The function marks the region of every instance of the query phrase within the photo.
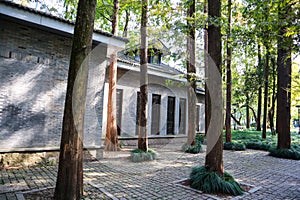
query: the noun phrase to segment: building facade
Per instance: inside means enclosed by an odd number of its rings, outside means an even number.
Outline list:
[[[4,152],[36,150],[55,150],[59,148],[67,82],[67,78],[72,42],[73,24],[68,21],[9,2],[1,1],[0,6],[0,132],[0,152]],[[149,113],[148,117],[149,123],[149,137],[157,138],[176,137],[186,137],[187,126],[188,122],[187,115],[187,91],[183,79],[175,78],[180,72],[160,63],[151,63],[149,67]],[[93,36],[93,50],[89,58],[89,75],[85,118],[84,143],[85,148],[96,148],[102,145],[106,127],[108,85],[106,68],[109,64],[109,53],[111,48],[125,49],[127,40],[101,31],[95,30]],[[138,63],[121,56],[118,60],[118,76],[116,100],[117,104],[116,109],[119,139],[137,139],[136,131],[138,118],[139,68]],[[198,131],[202,132],[204,125],[204,95],[203,91],[198,94],[198,122],[199,120]],[[172,84],[166,80],[172,80]]]

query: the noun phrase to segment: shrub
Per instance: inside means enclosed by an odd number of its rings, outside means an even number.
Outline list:
[[[261,150],[268,151],[270,149],[271,145],[269,144],[268,144],[261,142],[247,142],[246,144],[246,148],[251,149],[257,150]]]
[[[300,160],[300,151],[296,149],[293,148],[289,149],[284,149],[270,148],[269,150],[270,154],[269,155],[274,157],[283,158],[289,159]]]
[[[246,150],[246,148],[245,144],[241,143],[229,142],[225,142],[224,145],[224,150],[228,150],[241,151]]]
[[[235,196],[243,194],[243,190],[240,186],[229,173],[225,172],[223,177],[221,177],[215,172],[208,171],[204,166],[199,166],[201,167],[196,167],[192,169],[192,171],[190,175],[191,181],[191,186],[192,188],[200,190],[206,193],[220,193],[233,195]]]
[[[135,162],[139,162],[153,160],[157,159],[157,154],[154,150],[150,149],[149,148],[147,152],[144,152],[143,150],[137,149],[135,149],[131,151],[131,155],[130,156],[132,161]]]

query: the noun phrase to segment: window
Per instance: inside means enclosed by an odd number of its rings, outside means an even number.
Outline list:
[[[136,112],[136,135],[138,135],[138,130],[139,132],[138,128],[139,130],[139,115],[140,111],[139,113],[140,109],[140,92],[137,92],[137,97]]]
[[[169,96],[168,99],[167,116],[167,134],[170,135],[174,135],[174,127],[175,111],[175,97],[173,97]]]
[[[160,133],[160,109],[161,99],[161,95],[153,94],[152,97],[152,106],[151,121],[152,119],[151,128],[151,134],[154,135],[159,135]]]
[[[159,54],[157,55],[152,55],[148,56],[148,63],[156,64],[160,65],[161,63],[161,55]]]
[[[120,137],[121,134],[121,128],[122,114],[122,110],[123,94],[123,90],[121,89],[117,89],[116,92],[116,118],[117,128],[117,132]]]
[[[179,134],[185,134],[186,132],[186,99],[182,98],[180,98],[179,113]]]

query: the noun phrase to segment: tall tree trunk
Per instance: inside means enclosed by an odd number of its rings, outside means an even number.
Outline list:
[[[258,71],[259,81],[258,98],[257,112],[257,116],[256,125],[257,125],[256,129],[257,131],[261,131],[261,116],[262,100],[262,87],[261,83],[262,85],[261,79],[262,81],[261,76],[262,67],[261,54],[261,47],[258,43]]]
[[[116,115],[116,93],[117,71],[117,52],[118,51],[114,50],[111,53],[110,57],[109,76],[109,91],[108,95],[107,114],[107,125],[105,143],[105,150],[110,151],[116,151],[120,149],[119,147],[118,140],[117,128]],[[119,4],[119,0],[114,0],[114,10],[112,18],[112,33],[113,35],[117,35],[118,31],[118,24]]]
[[[83,193],[83,170],[82,161],[84,118],[86,93],[88,73],[88,63],[84,61],[91,49],[92,45],[92,38],[96,4],[96,0],[80,0],[78,4],[76,21],[75,25],[72,49],[69,68],[67,90],[65,104],[60,151],[58,171],[55,192],[55,200],[72,200],[76,199],[79,200]],[[78,81],[75,85],[75,80]]]
[[[279,21],[281,25],[279,28],[278,45],[277,49],[278,53],[277,62],[278,69],[278,73],[277,78],[278,76],[277,103],[278,135],[278,139],[277,148],[281,149],[284,148],[290,148],[291,141],[290,130],[290,122],[291,114],[290,116],[291,102],[291,60],[292,38],[286,34],[290,25],[290,21],[286,21],[291,11],[291,6],[284,0],[278,9]]]
[[[226,77],[227,75],[226,84],[226,117],[225,121],[226,133],[226,142],[231,142],[231,97],[232,83],[231,64],[232,51],[231,42],[231,0],[228,0],[228,21],[227,40],[227,63],[226,70],[227,68]]]
[[[265,45],[266,49],[266,60],[264,74],[264,101],[263,118],[263,125],[262,138],[264,139],[266,138],[267,120],[267,116],[268,98],[268,93],[269,71],[269,54],[270,54],[268,45]]]
[[[147,31],[147,24],[148,18],[147,14],[148,10],[148,0],[142,0],[142,7],[141,28],[141,39],[140,60],[140,105],[136,106],[140,106],[139,121],[139,129],[138,148],[146,152],[148,151],[148,135],[147,131],[148,127],[147,118],[148,96],[148,72],[147,74],[148,58],[147,52],[148,48]]]
[[[222,125],[218,124],[218,122],[222,124],[223,120],[217,121],[213,119],[208,119],[212,121],[210,121],[210,126],[215,126],[216,133],[208,132],[211,130],[208,130],[207,135],[207,149],[205,160],[205,165],[207,170],[215,172],[221,176],[223,176],[224,172],[223,159],[223,142]],[[217,83],[213,89],[214,91],[210,91],[210,94],[214,94],[217,92],[221,93],[222,89],[222,75],[221,77],[222,72],[221,67],[222,58],[221,53],[221,28],[220,24],[216,25],[217,24],[208,24],[208,52],[215,64],[218,69],[220,76],[217,76],[219,80],[216,80],[215,75],[211,74],[209,69],[208,77],[208,81],[213,81]],[[214,1],[208,1],[208,14],[209,18],[221,18],[221,0],[216,0]],[[223,110],[222,105],[215,105],[214,111],[214,115],[222,118],[222,112]],[[210,134],[215,134],[216,138],[210,136]],[[210,80],[213,76],[215,80]],[[213,120],[215,124],[211,124]],[[211,100],[216,101],[215,98]],[[213,116],[210,113],[209,116]]]
[[[187,144],[193,145],[195,144],[196,128],[196,95],[195,97],[196,91],[196,81],[191,73],[192,74],[196,74],[195,59],[195,22],[194,18],[195,10],[195,0],[191,0],[189,3],[189,7],[187,13],[188,16],[187,25],[188,28],[187,33],[187,77],[189,84],[190,82],[190,86],[188,89],[188,117],[189,121],[188,124],[188,137]]]

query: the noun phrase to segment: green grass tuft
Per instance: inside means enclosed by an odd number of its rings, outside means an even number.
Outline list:
[[[141,162],[145,161],[156,160],[157,158],[157,154],[154,150],[150,149],[149,148],[147,152],[142,151],[144,150],[137,149],[135,149],[131,151],[130,157],[133,162]]]
[[[196,167],[192,169],[192,171],[190,175],[191,181],[191,186],[192,188],[200,190],[206,193],[217,193],[228,194],[236,196],[241,195],[243,194],[243,190],[240,186],[229,173],[225,172],[223,177],[221,177],[215,172],[208,171],[204,166],[199,166],[201,167]]]

